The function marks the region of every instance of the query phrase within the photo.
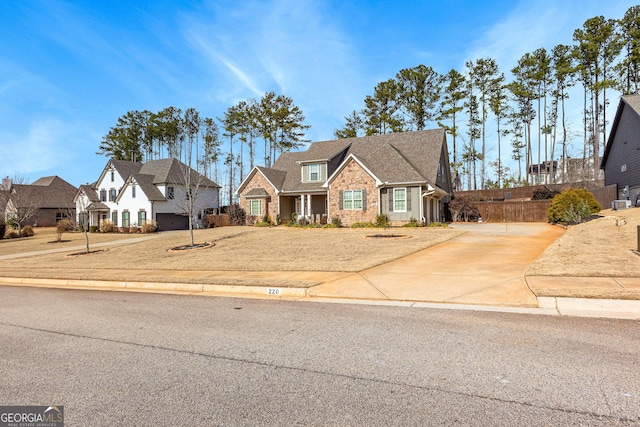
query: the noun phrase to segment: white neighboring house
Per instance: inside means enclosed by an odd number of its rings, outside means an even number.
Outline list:
[[[188,208],[187,189],[189,182],[193,194],[195,185],[198,187],[193,210],[193,223],[197,226],[201,226],[203,214],[217,212],[219,205],[219,185],[174,158],[147,161],[145,164],[120,160],[109,160],[95,184],[80,186],[75,198],[77,217],[79,222],[88,220],[89,225],[99,226],[103,220],[111,220],[117,227],[137,227],[150,220],[156,221],[160,230],[188,229]]]

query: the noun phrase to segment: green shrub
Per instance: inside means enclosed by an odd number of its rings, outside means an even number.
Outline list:
[[[6,222],[6,226],[9,228],[13,229],[17,229],[18,228],[18,224],[16,223],[12,217],[9,217]]]
[[[388,228],[390,225],[389,216],[386,214],[381,214],[376,216],[375,226],[379,228]]]
[[[552,190],[546,187],[545,188],[534,191],[532,195],[532,200],[544,200],[553,199],[556,195],[560,194],[558,191]]]
[[[331,223],[334,227],[338,228],[342,227],[341,217],[335,216],[331,219]]]
[[[448,226],[446,223],[438,222],[432,222],[428,224],[427,227],[437,227],[448,228]]]
[[[157,224],[153,219],[142,224],[141,228],[141,232],[144,233],[153,233],[157,231]]]
[[[118,232],[118,228],[112,221],[108,220],[103,220],[100,225],[100,231],[103,233],[114,233]]]
[[[406,228],[413,227],[421,227],[422,225],[416,218],[412,217],[411,217],[408,223],[404,224],[403,223],[403,227],[408,227]]]
[[[25,225],[21,230],[21,236],[24,237],[31,237],[35,234],[32,226],[30,225]]]
[[[375,228],[376,226],[376,225],[370,222],[358,222],[354,223],[349,227],[354,228]]]
[[[6,231],[6,224],[4,220],[4,218],[0,217],[0,238],[1,240],[4,236]]]
[[[270,227],[271,225],[271,223],[270,222],[262,221],[258,221],[254,223],[255,228],[256,227]]]
[[[98,226],[92,225],[90,226],[89,227],[89,231],[90,233],[94,233],[98,231]]]
[[[332,222],[332,223],[323,224],[322,223],[321,228],[340,228],[340,225],[336,225],[336,224]]]
[[[592,194],[584,189],[568,189],[553,198],[548,211],[548,218],[551,223],[580,223],[591,215],[599,212],[601,207]]]

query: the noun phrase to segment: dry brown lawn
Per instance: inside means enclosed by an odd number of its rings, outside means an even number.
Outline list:
[[[126,240],[146,236],[138,234],[109,234],[93,233],[89,235],[92,249],[100,249],[98,244],[122,240],[124,244],[107,247],[104,251],[82,256],[67,256],[72,252],[79,252],[71,248],[84,245],[84,233],[64,233],[64,243],[49,243],[56,240],[55,229],[36,229],[36,236],[22,239],[0,240],[0,255],[64,248],[69,248],[69,252],[6,260],[0,260],[0,273],[14,277],[43,277],[50,278],[203,283],[216,283],[273,286],[269,282],[252,276],[251,272],[272,271],[313,271],[346,272],[359,271],[394,260],[450,239],[464,232],[456,229],[422,228],[397,228],[384,231],[377,229],[301,229],[281,227],[266,228],[248,227],[225,227],[195,231],[195,241],[200,242],[213,242],[214,246],[207,249],[170,252],[172,248],[189,243],[188,231],[159,233],[149,240],[127,244]],[[637,229],[640,222],[640,208],[621,211],[603,210],[600,217],[583,224],[569,227],[564,235],[551,245],[526,270],[526,276],[629,277],[640,277],[640,257],[637,252]],[[590,289],[555,290],[548,292],[567,292],[565,296],[602,297],[602,291],[593,290],[597,295],[589,295]],[[215,273],[199,274],[217,271],[244,271],[246,277],[227,279],[217,277]],[[366,235],[379,234],[409,234],[409,239],[365,239]],[[311,286],[315,283],[281,280],[277,286]],[[638,292],[624,296],[619,292],[610,298],[639,298]]]
[[[215,246],[207,249],[170,252],[169,249],[189,243],[189,231],[160,233],[159,237],[147,241],[112,247],[106,251],[88,255],[71,257],[61,253],[0,261],[0,268],[25,269],[32,267],[47,269],[86,269],[88,265],[96,269],[140,270],[263,271],[357,271],[399,258],[450,239],[463,231],[445,228],[407,228],[383,230],[375,229],[300,229],[281,227],[266,228],[252,227],[223,227],[195,231],[195,241],[200,242],[214,242]],[[1,246],[21,245],[19,251],[30,251],[61,247],[56,244],[49,244],[33,239],[33,246],[24,246],[23,242],[7,240]],[[412,237],[407,239],[364,239],[365,235],[378,234],[406,234]],[[118,238],[130,238],[130,235],[104,235],[96,233],[90,235],[91,243],[98,243],[99,239]],[[84,240],[74,240],[70,245],[84,244]],[[0,254],[16,252],[7,248]]]
[[[586,277],[640,277],[640,257],[637,252],[638,247],[637,230],[640,223],[640,208],[633,208],[626,210],[618,211],[604,210],[599,213],[600,217],[582,224],[569,227],[564,235],[546,249],[538,259],[528,267],[526,275],[531,276],[563,276]]]
[[[52,227],[34,228],[35,236],[25,238],[9,239],[8,238],[0,240],[0,255],[6,255],[20,253],[85,245],[85,233],[77,232],[62,233],[62,242],[57,242],[56,228]],[[89,233],[89,239],[91,244],[96,243],[102,243],[120,240],[125,240],[133,238],[146,236],[142,234],[125,234],[111,233],[107,234],[99,233]]]

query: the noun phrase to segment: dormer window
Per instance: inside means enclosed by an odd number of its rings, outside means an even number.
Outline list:
[[[316,164],[312,164],[308,165],[308,181],[319,181],[320,179],[320,165],[321,164],[317,163]]]

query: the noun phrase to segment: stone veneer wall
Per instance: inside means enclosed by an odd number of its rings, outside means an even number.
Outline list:
[[[351,159],[338,175],[336,176],[330,184],[329,195],[329,216],[328,221],[337,216],[341,219],[343,226],[349,226],[354,223],[359,222],[374,222],[378,212],[378,190],[376,186],[375,179],[368,174],[358,163]],[[339,210],[339,190],[366,190],[366,210]],[[375,206],[371,205],[375,202]]]
[[[254,200],[257,198],[248,199],[242,196],[252,190],[252,189],[261,188],[267,191],[271,197],[270,201],[266,201],[263,197],[263,211],[261,217],[257,219],[262,221],[262,216],[267,214],[271,217],[272,221],[276,221],[278,210],[278,199],[275,190],[272,186],[260,172],[256,172],[252,179],[247,184],[243,191],[240,195],[239,202],[240,207],[245,211],[248,218],[250,213],[249,200]]]

